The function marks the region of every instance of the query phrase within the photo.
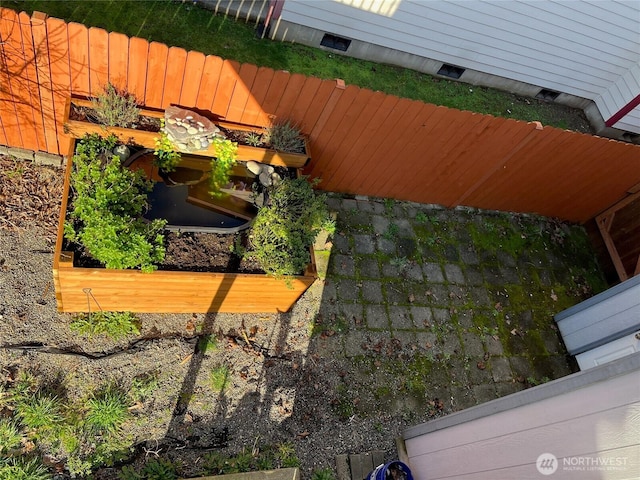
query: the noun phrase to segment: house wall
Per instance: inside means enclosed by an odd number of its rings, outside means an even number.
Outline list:
[[[538,480],[543,477],[536,467],[540,455],[547,453],[556,456],[557,472],[548,478],[609,480],[638,478],[640,470],[640,387],[640,352],[607,364],[575,374],[411,428],[403,433],[410,468],[416,480],[456,479],[473,480]]]
[[[584,1],[564,2],[551,1],[539,2],[521,0],[508,2],[379,0],[375,2],[352,0],[286,0],[280,19],[272,24],[273,38],[319,46],[325,32],[354,40],[345,54],[355,57],[404,66],[435,75],[444,62],[467,69],[459,80],[476,84],[493,86],[533,97],[543,88],[564,93],[555,101],[579,108],[587,108],[589,101],[596,101],[599,115],[605,121],[640,93],[637,87],[640,62],[638,19],[640,15],[640,3],[627,1],[619,2]],[[634,122],[640,115],[640,106],[624,121],[612,126],[640,134],[640,123]]]

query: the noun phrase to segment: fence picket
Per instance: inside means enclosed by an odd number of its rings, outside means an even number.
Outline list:
[[[238,73],[239,79],[234,90],[234,93],[229,105],[228,114],[229,118],[238,118],[240,123],[246,123],[246,116],[251,115],[261,110],[259,105],[255,101],[251,92],[258,71],[258,67],[254,65],[245,63],[240,65]]]
[[[17,108],[17,104],[21,102],[20,97],[14,96],[11,81],[11,64],[15,63],[15,55],[12,55],[12,51],[13,45],[10,39],[14,37],[13,33],[18,27],[18,17],[13,11],[3,9],[0,13],[2,14],[0,26],[0,37],[3,43],[0,46],[1,50],[0,63],[0,117],[2,117],[3,130],[4,138],[8,145],[22,147],[23,143],[19,126],[19,120]]]
[[[196,107],[203,110],[211,111],[215,113],[212,107],[220,77],[223,61],[220,57],[209,55],[205,59],[201,81],[196,102]]]
[[[129,42],[128,61],[127,91],[135,96],[138,103],[143,104],[145,100],[147,67],[149,47],[148,41],[137,37],[132,37]]]
[[[68,32],[69,52],[71,80],[71,90],[74,95],[87,97],[91,95],[89,69],[89,34],[86,26],[76,23],[69,23],[67,28]]]
[[[27,88],[29,92],[29,103],[32,108],[31,116],[27,118],[27,123],[33,126],[33,130],[36,137],[37,145],[37,150],[46,150],[46,144],[44,126],[40,104],[39,92],[35,62],[35,55],[33,45],[33,35],[31,29],[30,16],[24,12],[19,13],[19,21],[21,32],[24,63],[24,69],[22,73],[22,78],[26,83]]]
[[[216,91],[211,108],[212,112],[230,121],[239,121],[239,118],[229,116],[229,107],[236,85],[239,80],[238,70],[239,72],[240,63],[229,60],[224,60],[222,66]]]
[[[202,81],[202,76],[206,57],[203,53],[192,51],[188,51],[182,83],[180,98],[178,103],[182,106],[192,108],[196,106],[199,89]]]
[[[149,43],[149,51],[146,76],[147,80],[145,92],[145,106],[152,108],[160,108],[162,103],[167,58],[169,49],[166,45],[156,42]]]
[[[127,89],[129,61],[129,38],[124,34],[113,32],[108,33],[108,81],[120,91],[125,91],[129,93]]]
[[[60,153],[56,120],[52,88],[47,36],[46,15],[35,12],[31,19],[35,57],[36,72],[38,81],[42,116],[45,129],[45,133],[46,151],[53,153]]]
[[[187,57],[187,53],[185,49],[174,47],[170,47],[168,52],[161,108],[165,109],[172,104],[179,103],[183,81],[185,77],[185,69]]]
[[[71,74],[70,74],[67,24],[59,19],[47,18],[47,30],[49,49],[50,68],[55,117],[56,124],[61,124],[64,120],[64,111],[67,99],[70,94]],[[60,152],[67,153],[71,147],[71,138],[65,135],[59,135],[58,140]]]
[[[108,64],[109,60],[108,49],[109,38],[106,30],[99,28],[91,27],[89,30],[89,62],[90,94],[95,97],[103,93],[109,79],[109,69]]]
[[[244,112],[242,118],[242,122],[251,125],[256,125],[265,126],[269,124],[269,118],[268,113],[263,110],[264,100],[275,73],[273,69],[266,67],[259,67],[251,89],[252,99],[256,106],[250,111]]]

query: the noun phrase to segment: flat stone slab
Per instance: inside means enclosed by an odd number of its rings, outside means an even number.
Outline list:
[[[358,454],[340,455],[336,456],[336,460],[337,480],[365,480],[369,474],[378,466],[385,463],[384,458],[384,452],[379,450]]]

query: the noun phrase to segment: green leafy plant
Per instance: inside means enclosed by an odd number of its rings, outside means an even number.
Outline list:
[[[73,190],[70,209],[65,226],[65,236],[69,241],[81,243],[95,259],[112,269],[140,268],[144,271],[152,271],[164,258],[164,250],[162,230],[166,222],[162,220],[145,221],[141,216],[147,207],[147,192],[151,190],[151,183],[145,179],[142,171],[133,172],[121,166],[119,158],[111,153],[117,141],[115,135],[104,139],[97,134],[84,136],[78,144],[73,159],[73,170],[71,174],[71,186]]]
[[[265,138],[265,142],[274,149],[282,152],[303,153],[305,150],[305,140],[301,133],[299,128],[288,120],[276,123],[266,129]]]
[[[336,478],[333,471],[329,468],[324,468],[322,469],[314,470],[311,477],[311,480],[335,480]]]
[[[216,158],[212,159],[211,164],[210,189],[210,194],[216,198],[222,195],[221,191],[229,182],[229,176],[236,162],[237,150],[237,144],[227,139],[215,136],[213,140],[216,153]]]
[[[111,83],[107,83],[102,93],[95,98],[91,100],[92,105],[97,121],[104,126],[115,126],[127,128],[132,126],[138,122],[140,114],[140,110],[133,95],[120,91]]]
[[[210,375],[210,385],[212,389],[216,392],[220,392],[224,391],[228,381],[229,375],[229,369],[226,365],[218,366],[211,370]]]
[[[46,431],[54,429],[62,420],[61,407],[60,401],[57,397],[48,395],[43,393],[39,393],[20,399],[17,403],[16,407],[17,415],[22,424],[29,428],[41,431]]]
[[[198,344],[198,349],[202,354],[206,354],[210,352],[216,351],[219,347],[218,339],[212,335],[205,335],[199,339]]]
[[[156,373],[152,373],[143,375],[132,380],[131,385],[128,392],[129,396],[133,402],[140,402],[145,400],[150,397],[153,392],[158,388],[158,379]]]
[[[396,238],[397,237],[399,232],[399,228],[397,224],[393,223],[390,223],[383,236],[388,240],[392,240]]]
[[[289,442],[284,443],[279,445],[277,451],[277,456],[279,460],[282,467],[285,468],[300,467],[300,461],[296,454],[295,448],[293,444]]]
[[[244,137],[245,142],[249,145],[252,146],[257,147],[261,146],[264,142],[262,134],[255,132],[247,132]]]
[[[98,432],[114,433],[118,431],[129,415],[126,396],[124,393],[112,387],[110,387],[94,397],[89,399],[86,403],[87,414],[85,419],[88,427]]]
[[[0,455],[5,455],[21,446],[21,441],[23,437],[15,422],[4,418],[0,418]]]
[[[316,194],[312,187],[318,182],[308,182],[305,176],[295,179],[285,179],[268,190],[269,202],[258,211],[249,235],[249,251],[245,254],[258,261],[265,272],[277,278],[289,275],[301,274],[310,261],[310,248],[322,227],[327,224],[329,216],[325,202],[325,196]]]
[[[29,459],[25,457],[13,457],[6,459],[0,459],[0,480],[47,480],[52,478],[45,466],[36,458]]]
[[[144,480],[174,480],[178,478],[175,465],[168,460],[162,459],[151,460],[146,463],[141,472],[141,478]]]
[[[161,119],[161,123],[160,136],[155,139],[155,143],[156,147],[154,151],[155,157],[154,164],[161,170],[165,172],[172,172],[175,170],[181,159],[181,153],[177,151],[175,145],[172,143],[164,129],[165,126],[164,119]]]
[[[91,337],[102,334],[115,340],[131,335],[139,335],[140,331],[140,321],[132,312],[113,312],[98,311],[85,314],[80,314],[74,317],[70,324],[70,329],[78,333],[87,335]]]

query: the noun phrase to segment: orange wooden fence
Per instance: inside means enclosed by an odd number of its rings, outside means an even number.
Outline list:
[[[67,155],[70,143],[63,133],[62,116],[67,95],[97,95],[108,81],[136,95],[142,105],[160,109],[172,104],[208,111],[234,122],[267,125],[275,118],[292,119],[309,135],[313,157],[305,172],[322,178],[321,188],[330,191],[386,197],[452,206],[467,205],[490,209],[538,213],[583,223],[605,210],[640,183],[640,146],[518,121],[446,108],[320,79],[237,62],[106,31],[35,14],[31,16],[2,8],[0,12],[0,144]]]

